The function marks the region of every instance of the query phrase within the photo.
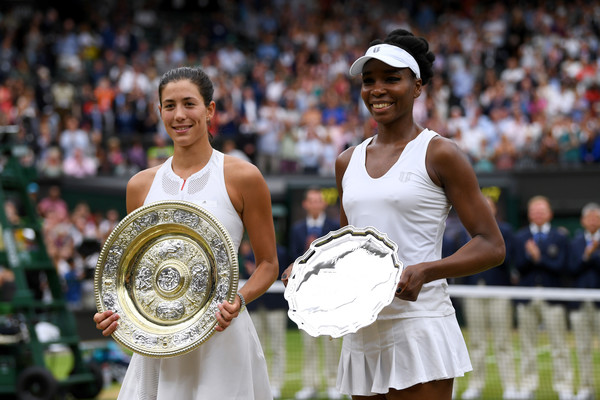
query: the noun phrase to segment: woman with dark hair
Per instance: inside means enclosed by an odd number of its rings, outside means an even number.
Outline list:
[[[377,125],[376,134],[339,155],[336,161],[336,179],[341,201],[340,225],[361,228],[372,226],[385,233],[398,245],[398,255],[405,265],[393,302],[381,311],[374,323],[344,337],[337,382],[338,389],[354,399],[452,399],[453,379],[472,369],[467,349],[448,294],[446,278],[464,276],[485,270],[501,263],[505,253],[503,239],[489,207],[481,192],[471,164],[455,143],[417,124],[413,118],[413,104],[433,75],[432,64],[435,58],[426,40],[404,30],[394,30],[385,39],[372,42],[365,55],[357,59],[350,68],[350,75],[362,77],[361,97]],[[472,239],[452,255],[441,258],[442,242],[446,218],[452,206]]]
[[[209,140],[208,125],[215,112],[213,97],[213,85],[208,76],[199,68],[181,67],[164,73],[159,85],[159,110],[165,127],[174,144],[174,154],[163,163],[140,172],[131,178],[127,186],[127,211],[131,212],[145,204],[161,200],[184,200],[200,205],[216,217],[229,233],[237,250],[246,229],[256,260],[256,270],[237,294],[233,303],[225,301],[218,306],[216,332],[208,341],[189,353],[170,358],[152,358],[134,354],[123,383],[118,399],[230,399],[253,399],[260,400],[272,398],[265,359],[253,324],[245,307],[245,302],[251,302],[265,292],[277,278],[278,264],[269,190],[263,177],[255,166],[236,157],[226,155],[212,148]],[[118,315],[109,310],[94,316],[95,325],[106,336],[111,335],[118,327]]]

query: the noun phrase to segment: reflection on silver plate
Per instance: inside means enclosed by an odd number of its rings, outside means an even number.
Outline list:
[[[315,240],[304,255],[295,260],[292,273],[284,293],[289,305],[288,315],[302,329],[312,336],[327,335],[335,338],[351,333],[374,322],[379,312],[393,300],[403,267],[397,256],[397,245],[384,234],[372,227],[361,229],[349,225]]]
[[[206,341],[215,331],[217,305],[226,300],[233,303],[237,290],[239,277],[238,272],[237,252],[227,231],[213,215],[193,203],[182,201],[159,201],[141,207],[126,216],[114,229],[103,246],[96,267],[94,285],[97,309],[100,313],[111,309],[120,315],[119,326],[113,334],[115,340],[136,353],[153,357],[168,357],[187,353]]]

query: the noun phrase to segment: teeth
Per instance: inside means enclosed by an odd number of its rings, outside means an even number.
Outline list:
[[[391,103],[380,103],[376,104],[373,104],[373,108],[378,109],[386,108],[387,107],[391,106]]]

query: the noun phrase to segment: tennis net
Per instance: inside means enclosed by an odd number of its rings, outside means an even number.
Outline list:
[[[494,399],[593,399],[594,393],[600,395],[600,289],[583,289],[528,287],[482,286],[450,284],[449,290],[469,351],[474,370],[455,381],[455,399]],[[308,387],[316,385],[316,391],[307,398],[324,399],[340,398],[330,388],[332,380],[327,364],[332,352],[339,355],[339,339],[322,338],[314,341],[316,349],[308,349],[309,353],[317,351],[317,361],[307,362],[306,343],[296,325],[287,318],[287,330],[284,336],[285,343],[267,343],[261,321],[256,324],[269,364],[272,383],[277,384],[282,398],[302,397]],[[284,288],[280,281],[268,289],[271,294],[283,295]],[[257,322],[259,310],[251,311],[252,319]],[[278,354],[277,348],[286,348],[285,355]]]

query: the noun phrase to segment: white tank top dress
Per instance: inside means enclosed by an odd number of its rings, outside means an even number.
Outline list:
[[[416,302],[410,302],[394,298],[393,302],[382,310],[375,322],[353,334],[344,336],[342,352],[339,365],[337,387],[344,394],[365,396],[386,393],[392,388],[401,390],[420,383],[462,376],[472,369],[466,346],[447,289],[447,281],[443,279],[424,284]],[[437,133],[425,129],[417,137],[407,144],[396,163],[380,178],[371,178],[366,169],[366,149],[373,138],[368,138],[355,148],[342,180],[343,196],[343,205],[349,224],[359,228],[371,226],[388,235],[398,246],[398,256],[405,266],[440,259],[442,242],[446,219],[451,206],[443,190],[430,179],[425,162],[428,146]]]
[[[170,358],[152,358],[134,354],[132,358],[119,393],[118,400],[171,400],[179,399],[194,400],[257,400],[272,399],[265,358],[254,326],[246,309],[238,316],[224,332],[216,332],[204,343],[194,350],[186,354]],[[231,202],[226,189],[223,170],[224,156],[221,152],[214,150],[206,166],[185,180],[176,175],[172,170],[170,157],[158,170],[144,204],[165,200],[180,200],[192,202],[204,208],[217,218],[231,235],[235,248],[239,248],[244,230],[243,224]]]

